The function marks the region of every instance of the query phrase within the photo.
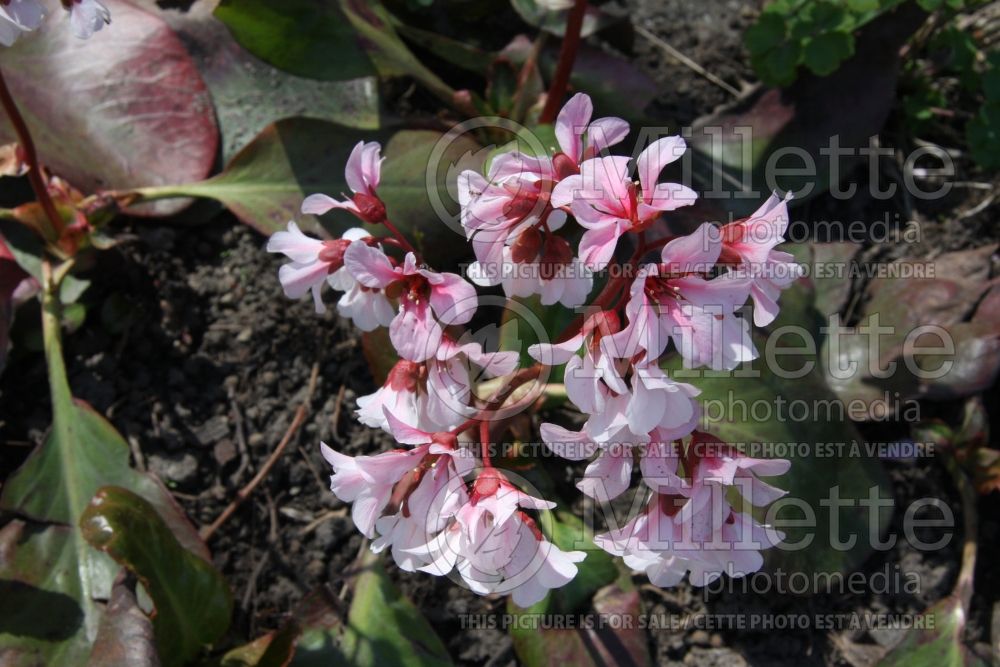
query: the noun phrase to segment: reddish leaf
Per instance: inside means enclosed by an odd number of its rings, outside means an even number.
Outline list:
[[[105,0],[114,17],[113,23],[89,41],[75,38],[67,27],[65,14],[56,7],[40,30],[4,51],[4,72],[36,141],[43,162],[82,190],[119,189],[197,181],[208,175],[216,159],[219,139],[210,96],[194,64],[180,40],[161,19],[122,0]],[[159,202],[152,207],[158,213],[176,212],[184,202]],[[0,124],[0,143],[15,138],[5,116]]]
[[[112,588],[111,597],[105,609],[91,653],[88,667],[160,667],[160,661],[156,651],[152,621],[139,607],[134,589],[134,583],[129,585],[123,572],[118,578]]]
[[[911,259],[899,260],[894,266],[926,269],[926,277],[913,277],[903,280],[893,277],[879,277],[870,282],[866,291],[865,316],[859,324],[870,327],[874,326],[891,327],[891,331],[877,336],[877,358],[871,358],[874,329],[843,332],[839,337],[840,350],[836,360],[842,369],[856,362],[856,372],[828,375],[827,381],[843,401],[861,400],[868,406],[868,418],[878,417],[893,407],[885,404],[897,391],[901,398],[923,397],[935,399],[949,399],[971,395],[991,386],[1000,372],[999,299],[995,288],[984,297],[992,285],[988,279],[990,258],[997,248],[993,245],[977,249],[944,254],[931,261]],[[912,335],[918,327],[943,327],[954,346],[954,354],[921,354],[914,346],[941,348],[943,335],[937,330],[923,335]],[[942,363],[952,364],[940,377],[917,377],[910,365],[932,371],[942,368]],[[889,363],[895,363],[895,370],[886,377],[875,377],[874,369],[886,369]]]
[[[193,59],[210,91],[221,136],[223,161],[227,162],[268,125],[279,119],[299,116],[332,121],[344,126],[362,129],[375,129],[379,126],[377,89],[373,76],[344,81],[321,81],[299,77],[276,69],[258,59],[238,44],[223,23],[213,16],[214,2],[197,2],[185,11],[161,8],[156,0],[137,0],[138,5],[160,17],[169,24],[189,48]]]

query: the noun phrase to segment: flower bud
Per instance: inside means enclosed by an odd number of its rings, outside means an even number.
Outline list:
[[[553,157],[552,162],[553,169],[559,181],[571,175],[579,173],[579,169],[576,163],[566,153],[560,152]]]
[[[382,224],[386,219],[386,210],[384,204],[378,197],[364,193],[356,193],[353,198],[353,202],[357,206],[360,218],[371,224]]]

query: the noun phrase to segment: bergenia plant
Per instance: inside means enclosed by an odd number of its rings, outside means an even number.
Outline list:
[[[756,325],[765,325],[776,317],[778,294],[800,274],[790,255],[777,250],[788,223],[786,199],[773,195],[751,218],[724,225],[702,224],[688,234],[647,239],[647,233],[664,214],[695,202],[697,194],[686,186],[661,181],[661,171],[686,150],[682,137],[658,138],[638,154],[633,177],[629,158],[603,154],[628,134],[628,124],[620,118],[593,118],[592,100],[580,93],[567,102],[554,124],[558,146],[550,156],[527,155],[515,149],[495,156],[485,174],[467,170],[458,176],[461,223],[475,259],[465,277],[432,269],[395,225],[378,191],[382,161],[379,144],[359,142],[345,166],[351,197],[310,196],[302,206],[306,214],[345,209],[376,231],[353,228],[334,241],[309,238],[293,222],[271,238],[267,249],[289,257],[278,276],[289,298],[312,294],[318,313],[324,310],[324,289],[340,292],[336,310],[366,332],[386,326],[398,359],[381,388],[358,399],[357,416],[364,424],[387,431],[399,445],[392,451],[352,457],[321,444],[332,470],[331,489],[343,501],[353,503],[352,517],[375,551],[389,550],[401,569],[456,576],[477,594],[509,593],[516,604],[527,607],[573,579],[585,552],[555,545],[541,530],[540,512],[555,507],[557,499],[540,497],[492,458],[491,440],[501,436],[511,409],[529,404],[524,387],[541,385],[551,367],[564,366],[565,393],[583,416],[579,429],[541,422],[538,434],[550,452],[573,461],[589,461],[576,487],[595,502],[608,502],[627,492],[637,471],[644,500],[637,514],[593,541],[660,586],[673,586],[687,576],[694,585],[705,585],[725,573],[738,578],[762,567],[761,551],[781,541],[782,533],[753,519],[749,508],[767,505],[784,493],[763,479],[786,473],[789,461],[751,458],[702,429],[698,389],[671,376],[663,362],[675,353],[687,368],[731,369],[757,356],[745,307],[752,298]],[[508,297],[539,296],[543,305],[560,303],[581,312],[574,324],[527,349],[536,364],[520,368],[517,351],[485,351],[466,329],[478,306],[476,286],[501,288]],[[475,379],[492,377],[493,394],[480,399]],[[593,296],[596,276],[608,273],[603,289]],[[627,245],[633,250],[625,263],[616,259]]]

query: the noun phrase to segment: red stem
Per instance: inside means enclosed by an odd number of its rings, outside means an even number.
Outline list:
[[[43,178],[35,147],[28,128],[20,113],[3,76],[2,70],[0,70],[0,101],[12,124],[25,155],[25,159],[29,167],[28,177],[40,205],[51,223],[57,239],[62,236],[64,224],[49,194]]]
[[[513,375],[506,385],[497,390],[487,401],[485,406],[478,412],[476,416],[466,421],[450,432],[456,435],[462,433],[478,423],[480,440],[482,447],[482,458],[485,466],[490,468],[491,464],[488,450],[490,438],[489,429],[491,413],[499,408],[520,386],[538,378],[541,373],[542,368],[541,364],[535,364],[518,371]]]
[[[402,248],[408,252],[411,252],[419,258],[419,254],[417,252],[401,232],[387,219],[382,222],[382,223],[393,235],[399,243]]]
[[[490,438],[489,428],[490,424],[489,420],[482,420],[480,424],[481,457],[484,467],[488,468],[493,467],[492,464],[489,452],[490,444],[489,446]]]
[[[554,122],[566,92],[572,70],[581,40],[582,25],[586,8],[586,0],[576,0],[567,20],[564,37],[557,66],[547,94],[546,102],[539,118],[539,123],[545,124]]]

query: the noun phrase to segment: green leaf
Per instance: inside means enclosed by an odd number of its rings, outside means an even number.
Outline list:
[[[1000,102],[1000,67],[994,66],[988,69],[983,73],[982,80],[983,93],[988,101],[995,102]]]
[[[576,316],[573,311],[558,304],[542,306],[539,295],[525,298],[517,297],[509,298],[501,320],[500,337],[500,351],[519,351],[521,358],[520,365],[525,368],[536,362],[527,352],[530,346],[540,342],[544,343],[555,342],[551,337],[556,336],[572,322]],[[552,368],[547,382],[562,382],[563,366]]]
[[[399,36],[393,27],[395,20],[382,4],[376,0],[338,0],[340,8],[360,37],[360,42],[378,71],[383,76],[409,76],[415,79],[446,104],[464,111],[468,111],[459,103],[455,91],[416,58]]]
[[[237,42],[256,56],[275,67],[299,76],[323,80],[339,81],[371,75],[375,71],[368,57],[358,43],[355,32],[335,3],[310,0],[286,0],[276,3],[265,0],[222,0],[213,14],[230,29]]]
[[[987,663],[970,652],[962,643],[967,612],[958,595],[950,595],[920,614],[928,628],[924,629],[913,628],[908,630],[901,641],[879,662],[879,667],[969,667],[980,666],[985,667]]]
[[[211,564],[183,547],[153,506],[139,495],[121,487],[105,486],[95,495],[80,519],[80,527],[84,536],[91,545],[109,555],[133,573],[142,583],[155,605],[154,632],[162,663],[166,665],[181,665],[221,638],[229,626],[232,609],[232,596],[224,579]]]
[[[467,43],[434,32],[411,26],[397,21],[395,27],[401,35],[411,42],[427,50],[436,56],[453,65],[472,72],[481,74],[486,72],[494,60],[495,54],[485,51]]]
[[[222,658],[220,667],[288,667],[295,653],[295,643],[299,636],[300,629],[298,623],[293,619],[280,629],[261,636],[249,643],[230,650]]]
[[[207,550],[170,495],[156,479],[133,470],[128,466],[129,447],[107,420],[85,404],[71,399],[59,338],[60,307],[51,293],[43,292],[43,324],[53,416],[53,426],[44,443],[33,451],[23,465],[8,478],[0,496],[0,510],[21,517],[0,530],[0,581],[10,582],[19,594],[17,616],[24,620],[20,627],[0,629],[0,641],[8,650],[12,664],[85,664],[90,644],[96,639],[102,611],[96,601],[108,599],[118,566],[104,554],[89,547],[76,523],[99,486],[114,484],[130,488],[151,502],[185,546],[207,560]],[[58,630],[52,626],[57,618],[60,622]]]
[[[765,80],[782,86],[790,84],[795,79],[796,69],[802,58],[802,53],[800,43],[793,41],[788,41],[769,51],[758,62],[763,69],[761,73]]]
[[[344,179],[344,169],[348,155],[358,141],[384,139],[384,133],[364,132],[317,120],[295,118],[280,121],[268,127],[235,157],[221,174],[202,182],[163,188],[147,188],[136,191],[145,198],[192,196],[216,199],[224,204],[245,223],[268,235],[285,227],[289,220],[305,220],[309,229],[312,218],[299,213],[302,201],[307,195],[319,192],[338,197],[349,190]],[[378,191],[393,222],[425,251],[429,261],[455,259],[456,252],[464,252],[457,221],[457,195],[452,190],[459,171],[466,168],[479,169],[484,158],[478,145],[465,134],[451,140],[439,132],[427,130],[396,132],[384,145],[382,178]],[[325,216],[332,222],[331,231],[338,234],[347,228],[361,224],[358,219],[342,211],[335,211]]]
[[[842,3],[825,0],[815,0],[805,4],[801,13],[798,18],[805,31],[802,36],[833,31],[846,27],[845,22],[848,18]]]
[[[854,36],[847,32],[829,32],[813,38],[806,44],[804,52],[804,62],[811,71],[820,76],[826,76],[835,71],[842,61],[854,54]]]
[[[451,660],[445,646],[416,606],[396,590],[388,578],[378,557],[366,550],[361,562],[363,570],[356,580],[354,593],[342,642],[342,653],[351,657],[352,664],[362,667],[389,665],[399,665],[403,667],[426,667],[452,665]]]
[[[853,13],[865,13],[874,11],[879,8],[879,0],[847,0],[847,6]]]
[[[544,603],[550,613],[575,613],[587,607],[595,593],[601,588],[613,582],[618,577],[618,569],[612,556],[594,544],[592,531],[586,527],[581,519],[573,513],[564,510],[542,511],[540,524],[548,529],[548,537],[556,546],[565,551],[578,550],[586,552],[586,557],[578,566],[578,575],[564,586],[553,590]]]
[[[744,36],[745,43],[749,51],[753,55],[761,54],[779,45],[786,37],[786,28],[784,18],[774,13],[762,13],[757,22],[747,29]]]

